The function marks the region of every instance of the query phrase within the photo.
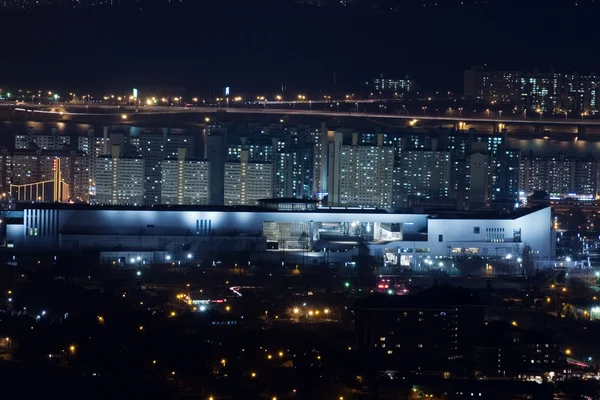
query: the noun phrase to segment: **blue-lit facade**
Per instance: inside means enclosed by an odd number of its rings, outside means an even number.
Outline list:
[[[526,243],[530,245],[538,261],[553,261],[555,257],[552,239],[550,208],[524,209],[503,217],[492,214],[461,212],[434,215],[425,213],[399,214],[374,209],[326,208],[296,212],[274,210],[256,207],[182,208],[120,208],[84,207],[65,205],[33,205],[18,211],[5,212],[7,250],[21,253],[33,251],[93,251],[101,253],[105,258],[142,258],[147,262],[199,260],[219,252],[230,253],[238,251],[259,254],[285,252],[287,258],[295,254],[313,259],[316,264],[328,252],[337,260],[351,260],[359,243],[366,243],[371,255],[382,257],[389,266],[420,267],[426,260],[463,255],[478,255],[484,257],[515,255],[515,248]]]

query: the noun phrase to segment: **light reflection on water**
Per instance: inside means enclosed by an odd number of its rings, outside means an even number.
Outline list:
[[[557,155],[561,153],[568,156],[586,156],[590,154],[600,157],[600,136],[593,135],[593,139],[584,140],[574,135],[570,140],[511,138],[509,133],[507,148],[520,149],[523,153],[527,153],[531,150],[537,155],[543,156],[548,155]],[[54,129],[61,134],[84,135],[94,128],[96,135],[102,135],[104,125],[94,125],[81,123],[63,122],[9,121],[0,121],[0,145],[9,147],[14,143],[13,134],[23,134],[31,130],[37,133],[50,134]],[[203,143],[205,138],[205,131],[196,127],[174,128],[170,131],[175,134],[179,133],[198,134],[198,139]],[[133,136],[138,135],[145,127],[123,125],[116,127],[118,131],[122,132],[128,129]],[[153,129],[166,129],[161,126],[157,126]]]

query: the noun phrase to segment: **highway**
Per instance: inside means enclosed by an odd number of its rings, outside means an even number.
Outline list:
[[[0,103],[0,107],[14,109],[15,113],[47,114],[60,116],[64,115],[83,116],[121,116],[124,120],[133,115],[190,114],[211,114],[215,113],[246,114],[300,115],[311,116],[355,118],[370,118],[400,120],[435,121],[446,123],[478,123],[545,126],[551,125],[558,126],[600,126],[600,119],[583,119],[575,118],[569,119],[555,118],[551,119],[527,118],[470,117],[418,115],[358,112],[354,111],[331,111],[296,109],[272,108],[265,106],[256,108],[238,107],[221,108],[211,107],[142,106],[136,111],[135,107],[96,104],[86,105],[56,105],[53,110],[49,105],[17,105]]]

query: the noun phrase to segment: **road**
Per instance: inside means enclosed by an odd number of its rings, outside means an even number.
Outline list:
[[[50,105],[18,105],[6,104],[0,104],[1,108],[13,108],[15,113],[23,113],[86,116],[111,116],[178,114],[210,114],[215,113],[293,115],[299,115],[332,117],[371,118],[401,120],[434,121],[446,123],[488,123],[494,125],[499,124],[545,126],[551,125],[558,126],[592,126],[596,127],[600,126],[600,119],[580,119],[576,118],[566,119],[514,118],[441,116],[374,113],[347,111],[324,111],[318,110],[271,108],[266,105],[257,108],[237,107],[222,108],[206,107],[141,106],[136,113],[135,107],[96,104],[86,105],[56,105],[53,112]]]

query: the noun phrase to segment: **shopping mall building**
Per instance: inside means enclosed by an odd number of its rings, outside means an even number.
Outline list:
[[[127,263],[131,261],[147,263],[170,262],[196,262],[210,257],[217,260],[219,254],[238,252],[266,255],[281,252],[287,257],[300,256],[311,263],[351,261],[360,249],[368,249],[371,255],[380,256],[388,265],[419,267],[433,259],[462,255],[477,255],[485,257],[518,257],[519,248],[526,244],[530,245],[537,260],[547,262],[556,259],[550,207],[518,209],[509,214],[456,211],[397,213],[379,209],[333,207],[322,208],[312,201],[269,200],[256,207],[128,207],[107,207],[66,204],[22,204],[11,211],[2,211],[5,252],[21,253],[37,251],[78,252],[97,252],[103,259]]]

